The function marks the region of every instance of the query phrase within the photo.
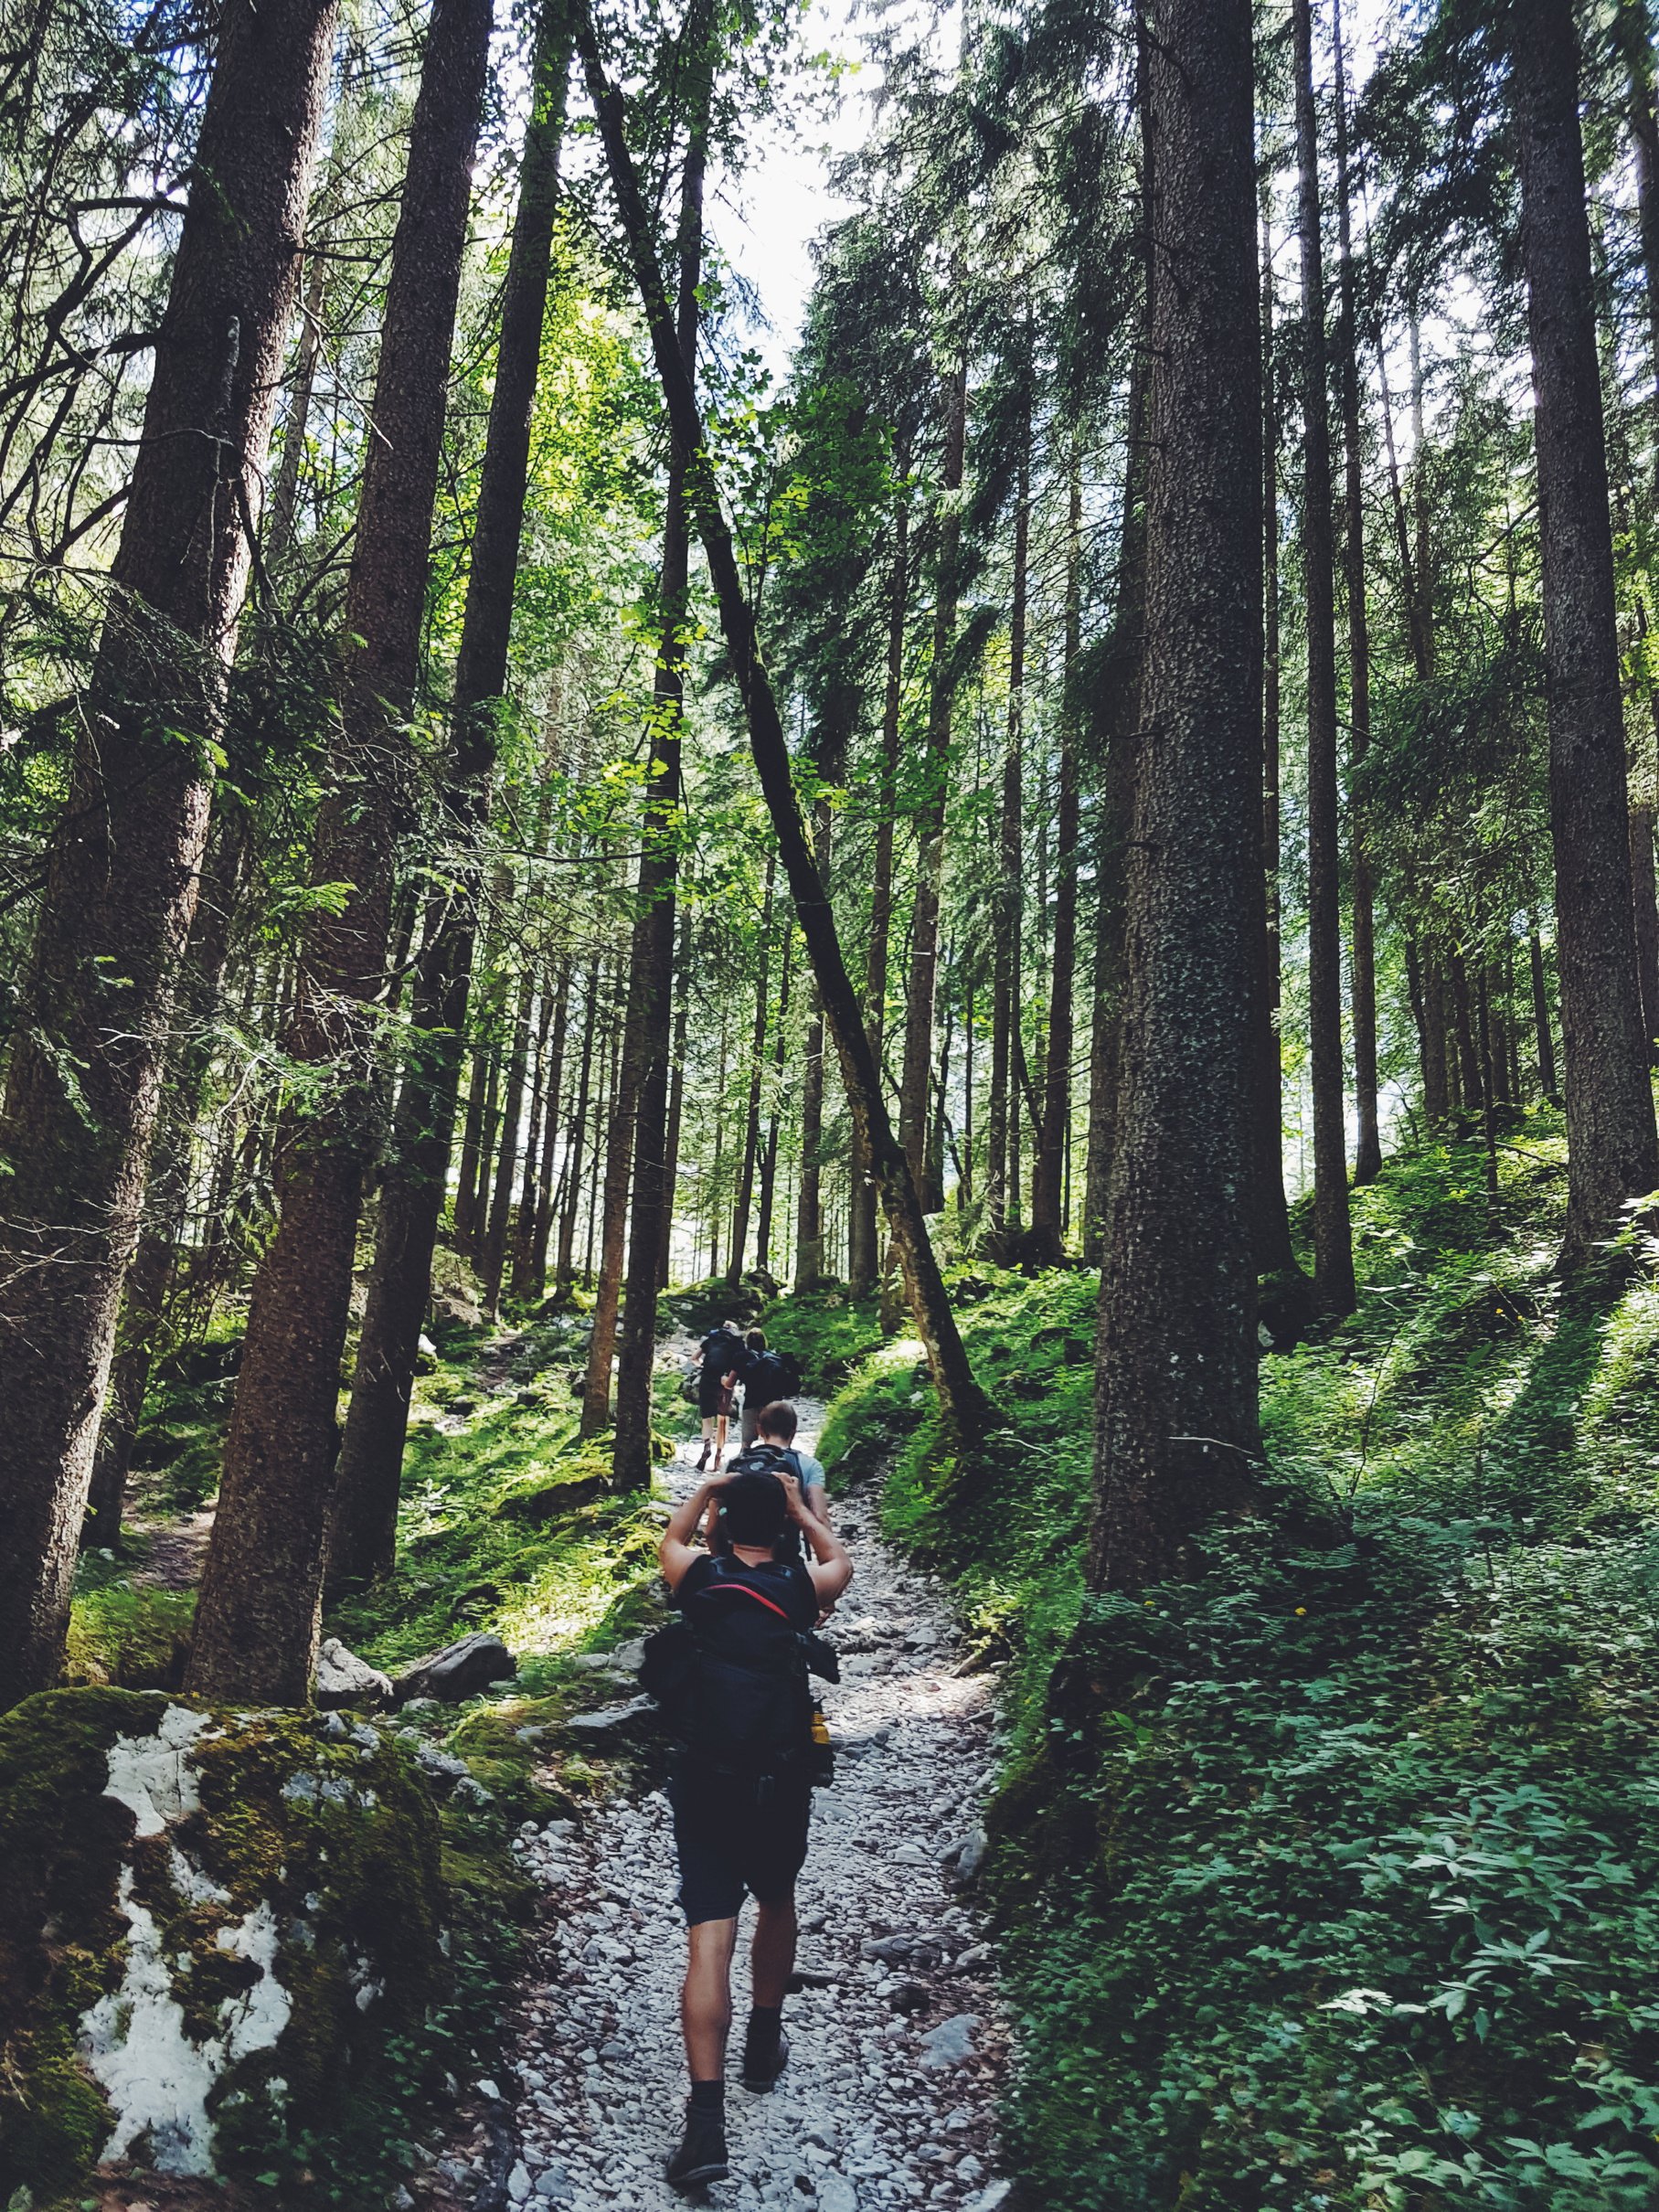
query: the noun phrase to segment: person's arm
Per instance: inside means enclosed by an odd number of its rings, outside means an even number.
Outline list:
[[[828,1611],[848,1585],[853,1578],[853,1563],[845,1545],[825,1523],[817,1518],[803,1501],[799,1483],[792,1473],[781,1473],[778,1478],[785,1489],[791,1518],[800,1529],[814,1556],[805,1567],[822,1609]]]
[[[676,1589],[692,1564],[705,1554],[690,1541],[706,1509],[728,1478],[705,1480],[695,1492],[676,1507],[659,1541],[659,1562],[671,1591]]]

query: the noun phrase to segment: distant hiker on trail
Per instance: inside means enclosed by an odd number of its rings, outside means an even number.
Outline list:
[[[740,1436],[745,1451],[756,1442],[761,1411],[770,1403],[792,1397],[801,1388],[800,1367],[792,1356],[770,1348],[764,1332],[758,1327],[750,1330],[745,1340],[745,1357],[739,1373],[744,1391]]]
[[[707,1468],[712,1447],[714,1469],[718,1473],[724,1452],[736,1378],[744,1362],[745,1349],[737,1321],[728,1318],[704,1338],[698,1351],[698,1409],[702,1419],[702,1452],[697,1463],[699,1473]]]
[[[676,1761],[669,1786],[689,1948],[680,2009],[691,2083],[684,2140],[666,2169],[675,2188],[698,2187],[728,2175],[724,2122],[725,2060],[731,2017],[730,1969],[745,1890],[759,1907],[751,1952],[752,2004],[743,2050],[741,2082],[753,2092],[770,2091],[788,2063],[780,2014],[795,1968],[794,1884],[806,1854],[814,1762],[814,1713],[803,1638],[853,1578],[845,1546],[807,1507],[792,1475],[755,1470],[705,1482],[676,1509],[660,1542],[659,1560],[686,1628],[663,1633],[685,1641],[671,1690],[655,1691],[671,1706],[688,1747]],[[711,1501],[716,1508],[713,1549],[697,1548],[693,1537]],[[791,1529],[806,1540],[811,1561],[782,1556]]]
[[[731,1473],[758,1469],[792,1476],[800,1486],[804,1505],[814,1517],[829,1526],[825,1471],[821,1462],[797,1445],[798,1416],[794,1406],[782,1398],[762,1405],[757,1415],[757,1440],[731,1462]]]

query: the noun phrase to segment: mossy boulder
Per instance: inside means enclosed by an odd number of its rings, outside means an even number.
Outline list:
[[[396,2047],[417,2035],[444,1984],[438,1816],[399,1744],[336,1716],[216,1711],[167,1695],[90,1687],[37,1695],[0,1719],[0,2203],[25,2186],[40,2197],[69,2187],[93,2164],[133,2164],[180,2176],[286,2166],[300,2139],[323,2135]]]

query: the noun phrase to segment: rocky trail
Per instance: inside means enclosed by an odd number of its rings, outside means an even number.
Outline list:
[[[842,1654],[843,1681],[824,1700],[839,1752],[834,1786],[816,1793],[812,1844],[801,1887],[801,1965],[834,1978],[787,2003],[792,2061],[771,2096],[750,2096],[729,2067],[728,2126],[733,2178],[703,2194],[704,2202],[739,2212],[772,2205],[835,2212],[927,2205],[955,2212],[993,2212],[1009,2192],[996,2175],[995,2116],[1008,2053],[990,1953],[977,1925],[972,1882],[983,1847],[977,1811],[991,1774],[992,1679],[968,1672],[941,1587],[887,1551],[875,1534],[876,1501],[868,1490],[838,1494],[832,1468],[831,1495],[857,1573],[829,1629]],[[579,1824],[559,1820],[519,1836],[520,1864],[548,1890],[536,1965],[520,1988],[497,2078],[477,2084],[474,2126],[415,2184],[431,2204],[556,2206],[567,2212],[663,2212],[682,2202],[662,2178],[682,2117],[686,2079],[676,2015],[684,1951],[669,1809],[657,1791],[609,1801]],[[736,2051],[748,2003],[745,1916],[734,1983]],[[685,1446],[666,1473],[675,1496],[696,1486],[695,1445]],[[803,1442],[811,1448],[823,1409],[803,1400]]]

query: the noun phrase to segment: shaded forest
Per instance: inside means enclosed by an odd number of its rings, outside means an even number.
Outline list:
[[[11,0],[0,34],[0,1828],[24,1873],[1,1921],[0,2186],[42,2207],[152,2167],[279,2202],[388,2202],[489,2054],[535,1919],[511,1838],[649,1777],[647,1751],[570,1748],[584,1682],[656,1618],[650,1553],[693,1416],[678,1387],[695,1339],[729,1315],[797,1354],[831,1467],[894,1550],[939,1576],[1000,1716],[975,1879],[1015,2053],[997,2102],[1002,2176],[802,2187],[826,2212],[920,2200],[1077,2207],[1640,2207],[1659,2194],[1654,1805],[1659,756],[1659,148],[1653,22],[1636,0],[1437,0],[1358,14],[1337,0],[1042,0],[824,26],[795,9],[563,0]],[[284,2118],[263,2074],[197,2164],[116,2126],[94,2021],[150,1926],[234,1898],[248,1963],[270,1874],[236,1809],[289,1803],[299,1774],[340,1877],[310,1948],[337,1960]],[[208,1724],[200,1891],[104,1865],[68,1807],[154,1730],[181,1756]],[[771,330],[744,193],[846,116],[798,333]],[[310,1715],[346,1661],[426,1717],[363,1723],[378,1808],[353,1823]],[[516,1669],[449,1692],[394,1676],[466,1636],[503,1636]],[[340,1964],[409,1882],[409,1970]]]

